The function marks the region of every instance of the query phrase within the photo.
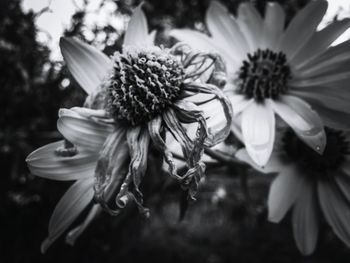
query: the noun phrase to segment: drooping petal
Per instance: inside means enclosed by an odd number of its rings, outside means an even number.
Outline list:
[[[345,198],[340,192],[336,186],[334,181],[323,180],[319,180],[318,185],[318,192],[319,200],[321,208],[326,220],[329,224],[333,230],[336,235],[345,243],[350,247],[350,208],[349,204]]]
[[[123,45],[126,46],[145,46],[149,45],[149,41],[147,20],[145,15],[143,11],[142,10],[142,4],[140,4],[133,12],[133,13],[128,24],[128,25],[127,29],[125,33]]]
[[[319,226],[318,220],[318,208],[317,191],[315,185],[310,181],[304,180],[300,187],[299,194],[296,200],[293,208],[292,221],[293,230],[294,238],[299,249],[304,255],[310,255],[315,249],[317,242]]]
[[[120,211],[109,208],[108,203],[111,198],[115,193],[115,190],[120,188],[125,181],[127,176],[127,169],[129,162],[129,151],[126,139],[126,131],[125,127],[117,127],[115,131],[109,135],[105,141],[99,154],[94,176],[95,178],[95,182],[94,186],[95,194],[94,198],[104,209],[106,211],[113,215],[117,215]]]
[[[66,109],[64,111],[60,111],[60,116],[57,125],[58,129],[64,137],[75,145],[79,146],[90,151],[98,152],[103,144],[107,136],[112,133],[114,129],[113,125],[98,121],[98,114],[95,120],[92,114],[90,117],[83,116],[74,111]],[[92,112],[95,110],[89,110]]]
[[[282,7],[276,2],[267,2],[266,5],[264,23],[263,27],[262,40],[261,48],[269,48],[273,50],[275,50],[276,44],[277,44],[279,39],[283,32],[285,23],[285,13]]]
[[[193,142],[189,136],[187,132],[183,126],[179,121],[174,110],[170,109],[163,113],[163,119],[165,123],[169,129],[169,131],[181,146],[183,154],[186,159],[189,158],[190,150],[191,150],[193,146]]]
[[[196,83],[193,82],[186,85],[185,90],[207,94],[211,94],[215,95],[215,100],[201,105],[196,109],[195,105],[190,105],[184,100],[174,104],[179,108],[183,107],[186,111],[199,111],[203,112],[205,117],[209,133],[206,141],[206,145],[210,147],[221,142],[226,139],[230,131],[230,127],[232,122],[232,105],[228,99],[220,89],[216,86],[208,83],[204,84]],[[219,107],[221,108],[222,116],[217,115],[217,109],[211,112],[212,106]],[[218,120],[214,120],[215,117]],[[189,107],[186,109],[187,105]]]
[[[248,2],[243,2],[245,3],[240,4],[238,8],[238,15],[237,22],[247,41],[250,49],[250,52],[254,52],[257,48],[259,48],[261,44],[262,29],[263,25],[263,20],[262,18],[252,3]]]
[[[77,154],[73,156],[62,157],[54,152],[65,143],[62,141],[58,141],[60,142],[51,143],[40,148],[31,153],[27,158],[26,161],[31,172],[31,173],[41,177],[46,178],[53,180],[76,180],[88,178],[92,178],[94,173],[95,166],[97,161],[97,153],[92,153],[87,151],[83,148],[79,148]]]
[[[289,60],[293,58],[296,54],[303,46],[312,36],[323,17],[327,9],[328,4],[327,1],[321,0],[316,1],[311,1],[307,6],[297,13],[297,14],[290,23],[281,39],[281,41],[279,45],[279,49],[284,52]]]
[[[267,204],[268,208],[268,220],[272,222],[276,223],[280,222],[291,207],[295,202],[298,196],[301,185],[303,181],[301,176],[295,167],[291,165],[286,166],[282,173],[275,178],[270,187]]]
[[[126,135],[131,159],[129,168],[129,172],[133,179],[133,185],[134,185],[133,189],[135,197],[136,202],[140,209],[144,209],[142,205],[143,201],[143,196],[139,188],[142,180],[146,172],[147,166],[148,150],[150,141],[150,137],[147,129],[145,128],[140,129],[139,126],[128,130]],[[118,193],[122,198],[123,194],[122,193]],[[122,192],[123,188],[123,184],[121,187],[121,192]]]
[[[177,167],[173,155],[168,146],[163,139],[160,133],[161,132],[162,124],[162,120],[161,116],[158,116],[154,118],[148,123],[148,129],[150,137],[156,148],[163,154],[165,161],[168,165],[168,169],[171,176],[177,177]]]
[[[294,96],[284,95],[278,100],[271,100],[271,103],[274,110],[295,132],[297,136],[318,153],[322,154],[324,150],[326,143],[326,137],[322,121],[317,113],[304,101]]]
[[[267,102],[265,105],[253,103],[242,113],[242,132],[243,138],[247,151],[251,157],[258,165],[263,166],[267,163],[270,157],[272,150],[274,142],[275,136],[275,120],[274,113],[270,106]]]
[[[224,58],[227,63],[227,67],[228,71],[234,73],[239,66],[237,60],[230,52],[220,45],[220,43],[216,43],[213,39],[202,33],[198,32],[194,30],[185,29],[177,30],[170,30],[170,36],[174,37],[180,41],[184,42],[191,46],[194,49],[216,53],[218,53]]]
[[[211,1],[211,2],[206,15],[206,22],[208,26],[209,30],[212,35],[212,37],[222,45],[225,45],[225,49],[231,51],[235,56],[237,61],[243,60],[245,58],[245,54],[249,51],[246,40],[235,20],[232,18],[225,7],[217,1]]]
[[[333,22],[325,28],[320,31],[314,33],[314,34],[309,40],[297,53],[295,57],[291,60],[289,62],[294,68],[298,69],[305,65],[318,55],[322,53],[342,34],[349,28],[350,24],[350,19],[346,19],[342,20]]]
[[[68,68],[75,79],[85,91],[89,94],[93,92],[98,88],[99,88],[103,80],[107,77],[109,72],[112,68],[112,63],[110,59],[104,54],[100,51],[93,47],[81,41],[76,38],[60,38],[60,44],[61,52],[64,59],[67,64]]]
[[[91,201],[93,197],[94,193],[93,188],[94,178],[84,180],[80,180],[74,183],[68,190],[61,199],[57,205],[51,217],[49,225],[49,233],[48,238],[42,243],[41,250],[43,254],[53,242],[62,234],[63,234],[79,215],[87,206]]]

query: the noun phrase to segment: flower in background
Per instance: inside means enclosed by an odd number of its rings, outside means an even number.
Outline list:
[[[71,109],[60,109],[57,127],[65,140],[47,145],[35,151],[27,157],[27,163],[32,173],[42,177],[57,180],[77,180],[66,193],[56,207],[49,224],[49,236],[42,244],[42,252],[63,233],[88,206],[93,198],[99,203],[93,205],[85,221],[79,226],[68,233],[67,240],[71,244],[80,235],[101,208],[116,216],[131,200],[136,203],[140,211],[147,216],[149,212],[143,205],[143,196],[140,190],[140,185],[147,168],[148,149],[151,144],[161,152],[168,166],[170,175],[181,184],[184,189],[188,191],[189,197],[194,198],[200,179],[204,176],[205,165],[201,159],[204,146],[212,146],[222,141],[229,134],[232,113],[230,103],[219,88],[212,84],[201,81],[208,68],[213,69],[210,79],[215,82],[215,74],[222,70],[223,64],[218,57],[209,53],[194,52],[184,45],[177,45],[170,49],[155,47],[149,34],[145,16],[140,5],[133,13],[125,35],[122,53],[116,52],[112,58],[108,58],[101,52],[75,38],[62,38],[60,44],[63,56],[71,73],[88,94],[84,107],[75,107]],[[178,174],[173,155],[164,138],[170,133],[181,146],[182,152],[185,157],[187,169],[184,174]],[[219,119],[225,122],[221,129],[217,129],[218,118],[211,122],[210,117],[201,109],[214,102],[221,105],[224,113]],[[194,134],[189,134],[185,126],[193,124],[196,128]],[[207,94],[206,100],[191,99],[200,94]]]
[[[314,251],[317,243],[320,221],[320,211],[336,235],[348,246],[350,246],[350,145],[350,133],[326,127],[325,130],[328,142],[322,155],[318,154],[305,145],[296,135],[292,130],[288,130],[283,133],[279,139],[276,139],[276,149],[272,155],[271,159],[264,169],[259,169],[263,172],[277,172],[278,176],[274,180],[271,185],[268,197],[268,220],[276,223],[281,221],[289,210],[292,210],[292,224],[294,236],[297,246],[303,254],[308,255]],[[238,158],[247,162],[253,164],[244,148],[237,153]]]
[[[242,3],[238,10],[238,15],[235,19],[227,12],[226,8],[216,1],[212,1],[206,16],[206,22],[212,37],[192,30],[172,30],[171,35],[180,40],[189,43],[192,47],[202,50],[215,50],[220,53],[225,60],[227,65],[228,74],[231,80],[225,91],[232,103],[234,113],[240,121],[243,140],[249,154],[258,165],[263,166],[267,163],[272,152],[275,136],[275,112],[294,130],[298,137],[313,149],[320,154],[324,151],[326,140],[324,125],[339,129],[350,129],[350,109],[349,105],[350,93],[348,87],[348,83],[350,79],[349,54],[350,40],[330,48],[330,44],[350,26],[349,19],[333,22],[320,31],[315,31],[327,9],[327,2],[322,0],[312,1],[293,18],[285,29],[285,14],[279,4],[270,2],[266,4],[265,15],[263,19],[251,3]]]

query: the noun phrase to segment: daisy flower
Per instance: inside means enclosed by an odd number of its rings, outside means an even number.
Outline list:
[[[201,75],[209,68],[214,70],[208,80],[215,84],[217,72],[222,70],[223,64],[217,56],[202,52],[194,52],[185,45],[177,45],[170,49],[155,46],[149,33],[145,16],[140,5],[132,15],[124,39],[123,52],[117,52],[110,58],[94,48],[74,38],[62,38],[60,44],[63,56],[72,75],[88,94],[84,107],[60,110],[57,126],[65,140],[49,144],[31,153],[27,158],[28,167],[33,174],[53,180],[76,180],[59,202],[54,211],[49,224],[49,235],[42,245],[42,251],[46,250],[77,218],[83,211],[88,210],[88,215],[83,223],[69,232],[66,240],[72,244],[102,208],[113,215],[117,215],[131,201],[135,202],[141,212],[148,216],[149,212],[143,205],[143,197],[139,187],[146,171],[149,146],[159,150],[167,163],[170,175],[181,184],[184,189],[188,191],[189,197],[194,198],[200,179],[204,176],[205,165],[201,159],[204,146],[212,146],[222,141],[229,134],[232,111],[230,103],[219,88],[212,84],[201,81]],[[173,155],[165,141],[168,134],[172,135],[181,146],[182,152],[186,159],[187,171],[183,174],[178,174]],[[222,106],[225,117],[218,118],[224,121],[224,125],[217,129],[217,117],[214,121],[201,109],[214,102]],[[187,132],[186,125],[196,125],[194,136]],[[193,101],[192,97],[208,93],[205,101],[201,100]]]
[[[263,172],[277,172],[278,175],[271,184],[268,197],[268,219],[272,222],[280,222],[290,209],[294,238],[299,249],[303,254],[308,255],[312,253],[316,247],[322,214],[334,232],[346,245],[350,247],[350,142],[350,133],[326,127],[325,131],[328,142],[322,155],[318,154],[305,145],[291,129],[284,132],[276,142],[275,150],[269,162],[264,169],[259,169]],[[244,148],[237,153],[238,158],[254,165]]]
[[[318,26],[327,9],[327,2],[323,0],[316,0],[309,3],[306,7],[299,11],[285,29],[285,14],[279,3],[271,2],[266,3],[265,17],[262,17],[251,3],[247,2],[241,4],[238,9],[238,16],[234,17],[229,14],[226,8],[216,1],[212,1],[206,15],[206,23],[211,36],[187,29],[173,30],[170,34],[179,40],[189,43],[192,47],[202,50],[215,50],[220,53],[225,60],[229,76],[231,80],[225,91],[233,106],[233,111],[239,120],[243,139],[249,154],[256,163],[261,166],[265,165],[269,159],[273,148],[275,135],[275,113],[288,125],[292,128],[300,139],[313,149],[320,154],[324,151],[326,140],[324,125],[336,128],[344,128],[349,129],[350,125],[349,119],[350,115],[348,83],[350,78],[349,57],[350,40],[330,48],[330,44],[350,26],[349,19],[333,22],[322,30],[316,31]]]

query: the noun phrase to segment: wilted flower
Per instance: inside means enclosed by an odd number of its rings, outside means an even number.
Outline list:
[[[30,154],[27,159],[28,165],[33,174],[55,180],[77,180],[59,202],[54,212],[49,225],[49,235],[42,247],[43,251],[66,230],[77,217],[91,202],[93,198],[100,204],[94,204],[83,224],[68,233],[67,240],[72,243],[101,208],[116,216],[131,200],[136,203],[140,211],[147,216],[149,212],[143,205],[143,197],[139,188],[147,167],[148,148],[152,145],[161,152],[169,168],[170,175],[180,183],[184,189],[188,191],[189,197],[194,198],[200,180],[204,174],[205,166],[201,158],[205,146],[212,146],[222,141],[229,132],[232,113],[230,103],[223,94],[215,85],[200,81],[201,76],[209,68],[213,69],[210,79],[215,83],[215,74],[224,68],[218,57],[209,53],[195,52],[180,44],[170,49],[154,46],[148,34],[147,22],[140,5],[131,18],[124,40],[123,53],[116,52],[111,59],[92,47],[74,38],[62,38],[60,43],[63,56],[71,73],[89,95],[84,107],[75,107],[71,109],[60,109],[57,126],[65,141],[53,143],[43,147]],[[178,174],[171,151],[165,142],[165,135],[170,133],[180,145],[187,164],[187,171],[182,175]],[[213,101],[221,105],[225,115],[220,117],[224,122],[223,128],[218,130],[209,126],[208,117],[200,108]],[[194,137],[188,133],[185,126],[189,124],[196,125]],[[200,94],[210,94],[204,100],[191,101],[192,97]]]
[[[297,136],[313,149],[321,154],[326,144],[326,138],[323,124],[336,128],[349,128],[350,124],[349,119],[350,115],[348,83],[350,78],[349,65],[349,52],[350,40],[331,48],[331,43],[349,27],[349,19],[333,22],[320,31],[316,31],[317,27],[326,11],[328,2],[322,0],[312,1],[293,18],[285,29],[285,14],[279,3],[266,3],[265,18],[261,16],[251,3],[245,2],[239,6],[237,18],[233,18],[219,2],[212,1],[206,16],[206,22],[212,37],[190,30],[173,30],[171,35],[201,50],[216,50],[222,55],[226,62],[229,75],[232,79],[231,84],[225,92],[232,102],[234,112],[241,121],[241,128],[244,142],[249,154],[256,163],[261,166],[266,164],[272,152],[275,135],[275,112],[296,132]]]
[[[325,127],[325,130],[328,142],[322,155],[318,154],[305,145],[295,134],[292,130],[288,130],[277,140],[276,149],[272,155],[270,161],[262,171],[265,172],[276,172],[280,174],[274,179],[270,188],[268,199],[268,219],[272,222],[280,222],[285,216],[288,211],[292,209],[292,223],[294,236],[297,246],[302,253],[307,255],[312,253],[316,246],[321,218],[320,211],[337,236],[350,247],[350,137],[350,133],[337,130]],[[251,164],[253,163],[247,154],[245,150],[240,150],[237,154],[238,158]]]

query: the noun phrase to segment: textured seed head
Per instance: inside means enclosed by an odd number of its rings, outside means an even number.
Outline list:
[[[140,49],[129,49],[122,53],[116,52],[114,56],[114,66],[112,74],[106,84],[107,107],[111,115],[118,121],[124,122],[133,126],[145,123],[164,111],[166,107],[175,101],[179,96],[182,88],[184,77],[184,69],[175,56],[174,56],[166,49],[155,47]]]

